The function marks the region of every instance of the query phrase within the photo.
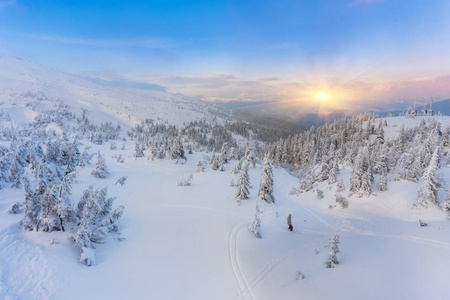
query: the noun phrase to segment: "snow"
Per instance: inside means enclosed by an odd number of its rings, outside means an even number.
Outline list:
[[[144,89],[117,87],[95,83],[86,79],[41,66],[28,61],[0,54],[0,103],[7,105],[18,105],[19,110],[23,110],[23,104],[36,99],[41,102],[36,109],[41,110],[50,109],[49,104],[59,100],[71,106],[74,111],[78,111],[83,107],[96,114],[93,120],[98,124],[108,121],[119,122],[126,128],[131,127],[143,120],[148,118],[179,126],[186,122],[205,119],[210,120],[215,113],[229,115],[229,111],[214,104],[176,94]],[[26,108],[24,112],[20,112],[16,107],[13,112],[15,121],[20,122],[25,118],[29,119],[35,117],[27,112],[31,110]]]
[[[84,168],[78,168],[77,181],[73,186],[71,199],[75,204],[88,184],[94,183],[96,188],[108,187],[108,195],[117,197],[114,207],[125,205],[124,215],[119,221],[122,230],[119,236],[107,238],[105,244],[95,244],[95,264],[89,267],[79,262],[81,249],[76,248],[63,232],[22,232],[18,225],[24,214],[11,215],[5,212],[9,205],[24,198],[23,190],[5,188],[0,190],[0,299],[356,299],[448,299],[447,283],[450,273],[450,222],[437,205],[421,211],[410,207],[416,200],[420,182],[389,181],[389,191],[376,191],[377,195],[368,197],[348,197],[350,169],[341,170],[338,179],[342,178],[347,189],[342,194],[350,201],[347,209],[328,207],[334,203],[337,182],[329,189],[325,182],[316,186],[324,191],[324,199],[317,199],[316,189],[296,196],[290,191],[299,186],[299,180],[283,168],[274,168],[274,205],[256,199],[261,176],[262,166],[249,167],[250,198],[235,204],[236,187],[229,187],[230,180],[236,182],[240,174],[229,174],[237,161],[226,164],[224,172],[214,171],[207,165],[204,173],[196,173],[197,161],[206,159],[206,154],[197,152],[188,156],[185,164],[170,160],[134,159],[134,141],[124,142],[126,150],[109,150],[109,145],[95,145],[83,140],[84,144],[92,147],[90,153],[102,152],[110,172],[107,178],[101,179],[91,175],[96,159]],[[14,124],[22,124],[33,119],[35,111],[25,106],[27,99],[42,98],[38,110],[49,109],[59,97],[75,108],[87,107],[97,121],[114,120],[131,125],[142,117],[160,117],[180,125],[185,121],[207,117],[202,103],[190,104],[191,99],[159,92],[103,87],[66,74],[2,56],[0,71],[0,108],[8,112]],[[386,139],[397,135],[403,123],[408,129],[431,117],[387,118]],[[330,237],[336,233],[340,236],[339,264],[331,270],[325,267]],[[254,237],[250,232],[255,213],[255,201],[261,204],[261,239]],[[178,178],[194,173],[194,178],[189,186],[177,186]],[[450,123],[450,117],[435,117],[444,127]],[[288,214],[292,214],[293,232],[289,232],[286,220]],[[450,180],[450,170],[443,167],[443,178]],[[125,185],[115,184],[122,176],[128,176]],[[446,186],[440,189],[439,199],[443,201]],[[115,156],[121,154],[125,163],[118,163]],[[428,227],[419,227],[419,219],[428,223]],[[58,129],[53,122],[47,129]],[[298,271],[305,277],[298,281]]]
[[[189,155],[186,165],[176,164],[171,160],[155,161],[133,158],[133,147],[130,143],[127,150],[107,150],[105,146],[91,146],[100,148],[112,173],[107,179],[97,179],[88,174],[94,163],[79,172],[79,180],[74,186],[73,198],[77,199],[85,185],[95,182],[97,187],[108,185],[110,194],[118,197],[116,205],[125,204],[125,213],[121,221],[123,242],[110,239],[106,244],[97,246],[95,266],[87,267],[77,262],[81,251],[72,246],[62,233],[50,233],[20,232],[15,224],[21,216],[1,213],[2,234],[0,258],[2,273],[0,297],[67,299],[89,298],[94,299],[148,298],[167,299],[281,299],[289,297],[355,299],[422,299],[427,295],[441,300],[446,294],[445,279],[448,273],[450,240],[448,234],[449,226],[444,214],[437,209],[421,211],[407,208],[413,202],[417,187],[416,183],[396,182],[398,188],[390,185],[391,190],[375,197],[350,199],[350,207],[345,210],[337,208],[329,209],[333,193],[325,188],[325,199],[317,200],[314,191],[297,196],[288,194],[291,188],[298,185],[298,180],[282,169],[274,169],[276,204],[268,204],[259,200],[263,210],[260,216],[262,223],[262,239],[254,238],[249,231],[254,215],[257,187],[261,177],[261,165],[248,170],[253,187],[249,198],[237,206],[234,199],[235,188],[228,185],[232,178],[236,181],[238,175],[229,174],[233,164],[228,164],[225,172],[212,171],[209,167],[204,173],[196,173],[191,186],[177,187],[177,178],[184,174],[193,173],[202,154]],[[341,235],[339,263],[335,269],[326,269],[324,265],[329,239],[335,232]],[[16,190],[0,190],[2,196],[1,211],[20,196]],[[286,221],[287,213],[293,213],[294,232],[288,232]],[[125,163],[119,164],[111,157],[120,152],[125,158]],[[128,176],[125,186],[113,185],[120,176]],[[423,228],[419,227],[418,218],[426,220],[430,226]],[[298,270],[306,275],[304,280],[295,280]],[[391,213],[387,213],[388,198],[392,200]]]

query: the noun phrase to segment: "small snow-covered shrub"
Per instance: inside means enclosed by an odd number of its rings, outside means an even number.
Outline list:
[[[94,250],[90,248],[82,247],[82,253],[79,260],[81,263],[85,263],[88,266],[95,264],[95,254]]]
[[[336,197],[335,202],[336,200],[336,204],[340,205],[343,208],[348,208],[348,203],[347,199],[343,196],[339,194],[336,194],[335,197]]]
[[[19,202],[15,202],[7,208],[6,212],[10,214],[17,214],[21,212],[25,209],[24,204]]]
[[[428,223],[425,222],[419,219],[419,221],[420,227],[424,227],[428,226]]]
[[[125,181],[127,180],[128,176],[125,176],[120,178],[116,181],[115,185],[120,184],[121,186],[125,185]]]
[[[190,175],[183,175],[178,178],[177,185],[180,186],[187,186],[191,185],[191,183],[193,179],[193,174],[188,174]]]
[[[319,199],[323,199],[324,197],[323,192],[324,194],[323,190],[319,189],[316,190],[317,194],[317,198]]]

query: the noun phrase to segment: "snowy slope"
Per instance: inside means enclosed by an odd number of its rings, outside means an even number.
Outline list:
[[[259,184],[261,168],[249,168],[252,185],[251,199],[242,201],[237,207],[234,197],[237,188],[228,186],[231,179],[237,180],[237,176],[229,173],[235,161],[226,166],[225,173],[207,169],[205,173],[195,174],[192,186],[180,187],[176,185],[178,177],[195,171],[197,160],[206,158],[200,153],[190,155],[186,164],[181,165],[169,160],[149,161],[144,158],[133,159],[133,143],[127,143],[127,150],[108,150],[106,146],[91,145],[105,153],[111,176],[107,179],[96,179],[90,175],[91,166],[79,170],[78,180],[74,187],[73,199],[78,199],[87,184],[94,183],[99,187],[108,185],[110,194],[118,197],[117,203],[126,205],[125,214],[121,221],[123,242],[110,239],[106,244],[97,246],[97,263],[90,268],[78,263],[79,250],[71,245],[61,232],[47,233],[21,232],[16,224],[22,216],[3,213],[8,204],[21,197],[21,191],[12,189],[1,189],[0,216],[1,233],[0,244],[0,297],[15,299],[143,299],[287,299],[445,299],[448,295],[446,285],[450,267],[450,226],[444,214],[437,208],[420,211],[408,208],[415,200],[418,184],[398,181],[376,197],[354,199],[347,210],[327,208],[334,198],[334,192],[325,189],[325,199],[318,200],[313,192],[290,196],[290,190],[298,185],[298,180],[282,169],[275,169],[275,188],[276,204],[262,203],[262,239],[255,239],[248,230],[254,215],[257,188]],[[329,237],[338,232],[341,237],[339,259],[341,263],[335,269],[326,269],[324,265]],[[287,231],[286,217],[289,212],[293,214],[294,232]],[[125,186],[113,185],[120,176],[129,176]],[[120,164],[111,156],[121,153],[125,158],[125,163]],[[419,228],[418,218],[428,221],[429,227]],[[305,274],[305,279],[297,280],[296,271]],[[344,171],[342,175],[347,186],[349,174]]]
[[[180,126],[185,122],[204,119],[209,121],[215,117],[228,116],[228,110],[214,104],[176,94],[143,89],[118,87],[97,83],[75,76],[41,66],[25,60],[4,55],[0,57],[0,102],[5,110],[13,113],[17,122],[31,121],[34,116],[30,112],[30,108],[21,111],[24,104],[37,100],[41,102],[38,110],[48,109],[49,103],[60,100],[69,105],[76,111],[82,107],[96,114],[94,120],[98,123],[108,121],[119,122],[128,127],[148,118]]]
[[[191,186],[176,186],[179,176],[194,173],[198,160],[209,161],[209,154],[194,152],[183,165],[170,160],[134,159],[134,141],[124,141],[125,149],[110,150],[108,144],[96,145],[83,139],[82,144],[92,146],[91,153],[102,152],[112,173],[104,180],[90,175],[95,163],[78,169],[77,182],[73,185],[71,200],[76,203],[87,185],[94,183],[98,189],[108,185],[108,195],[118,197],[114,206],[125,205],[125,212],[121,220],[121,238],[109,237],[105,244],[96,244],[96,264],[88,267],[78,262],[81,251],[72,244],[63,232],[24,232],[18,225],[24,214],[12,215],[4,212],[10,204],[24,199],[24,190],[5,188],[0,190],[0,299],[356,299],[448,299],[447,279],[450,275],[450,226],[445,215],[437,205],[423,210],[412,209],[420,182],[389,181],[389,191],[378,192],[376,197],[349,198],[349,209],[329,208],[334,202],[336,187],[321,183],[316,187],[324,190],[324,199],[318,199],[315,190],[296,195],[290,191],[300,185],[298,179],[282,168],[274,169],[276,204],[261,203],[262,240],[251,235],[250,226],[255,214],[255,202],[261,176],[261,165],[249,170],[252,187],[250,197],[237,206],[235,198],[236,188],[229,185],[231,180],[237,181],[238,175],[229,174],[237,160],[225,165],[225,172],[212,171],[209,165],[204,173],[196,173]],[[2,56],[0,60],[0,110],[8,112],[10,120],[2,119],[2,123],[24,124],[34,119],[38,111],[50,108],[60,99],[74,110],[86,106],[90,111],[90,119],[97,121],[115,121],[130,126],[142,118],[158,118],[179,125],[186,121],[214,117],[214,107],[189,98],[153,91],[107,87],[23,61]],[[387,118],[386,139],[397,136],[403,124],[407,129],[416,126],[426,117],[407,118]],[[332,269],[325,268],[329,239],[335,232],[340,235],[339,265]],[[349,186],[350,169],[343,169],[338,176]],[[294,232],[288,231],[286,221],[287,214],[293,214]],[[450,124],[450,117],[435,117],[444,127]],[[441,177],[450,182],[450,170],[444,166]],[[121,176],[129,176],[124,186],[114,184]],[[447,193],[445,184],[439,191],[439,199],[444,199]],[[120,154],[125,158],[125,163],[118,163],[115,157]],[[420,228],[418,219],[428,222],[429,226]],[[25,106],[29,101],[38,102],[37,107]],[[298,279],[296,272],[301,272],[306,278]]]

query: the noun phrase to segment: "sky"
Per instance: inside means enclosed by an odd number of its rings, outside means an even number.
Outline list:
[[[48,66],[79,75],[117,82],[133,82],[160,86],[168,91],[213,101],[266,102],[287,107],[316,105],[324,110],[343,109],[377,103],[386,103],[450,98],[450,0],[264,0],[192,1],[160,0],[96,1],[0,0],[0,51],[8,51]]]

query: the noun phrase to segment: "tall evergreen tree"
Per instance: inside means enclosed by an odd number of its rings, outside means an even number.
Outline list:
[[[437,189],[438,182],[436,176],[437,168],[439,161],[439,147],[437,147],[434,152],[432,158],[428,167],[424,171],[422,184],[418,190],[418,197],[417,201],[413,205],[413,207],[420,208],[426,208],[430,204],[438,204],[437,195],[438,192]]]
[[[251,226],[251,231],[252,235],[258,238],[261,238],[261,221],[259,217],[261,210],[258,200],[256,200],[255,215],[254,219]]]
[[[38,216],[40,212],[41,208],[40,198],[36,194],[32,188],[30,182],[26,173],[22,173],[22,184],[25,194],[25,200],[24,202],[25,206],[25,210],[24,217],[22,221],[24,231],[25,230],[31,231],[36,228],[38,220]]]
[[[265,201],[268,203],[273,203],[275,202],[275,198],[273,194],[273,185],[274,183],[272,166],[269,158],[267,157],[266,157],[263,162],[262,178],[259,189],[258,196],[260,199]]]
[[[248,199],[250,194],[249,190],[250,186],[250,182],[248,172],[248,168],[249,164],[247,160],[244,160],[242,167],[242,172],[241,170],[240,176],[237,182],[237,192],[235,198],[239,204],[241,199]]]

